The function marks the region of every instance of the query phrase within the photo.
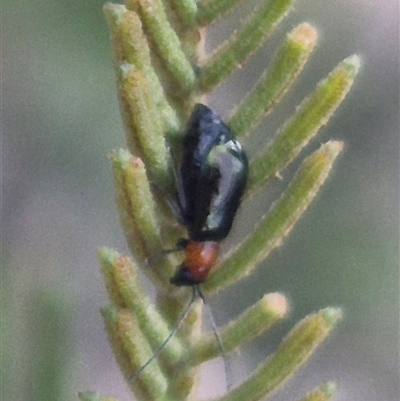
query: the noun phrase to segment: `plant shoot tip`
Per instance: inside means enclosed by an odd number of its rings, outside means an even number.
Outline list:
[[[343,60],[343,64],[345,67],[353,76],[356,75],[360,68],[361,64],[361,58],[359,55],[355,54],[352,55]]]
[[[329,397],[333,396],[337,389],[336,383],[332,382],[328,382],[323,386],[322,391]]]
[[[317,40],[318,34],[316,28],[314,27],[310,24],[306,22],[297,26],[288,36],[294,41],[299,42],[308,47],[310,46],[314,46]]]
[[[97,252],[98,256],[101,260],[105,260],[111,262],[116,258],[120,256],[119,253],[111,248],[109,248],[104,246],[99,248],[98,248]]]
[[[342,317],[342,310],[339,308],[334,308],[330,307],[328,308],[327,308],[322,311],[322,316],[329,325],[332,326],[338,322]]]
[[[270,293],[265,295],[264,299],[267,301],[269,309],[273,309],[279,316],[283,316],[287,314],[288,308],[288,303],[286,298],[283,294],[279,293]]]

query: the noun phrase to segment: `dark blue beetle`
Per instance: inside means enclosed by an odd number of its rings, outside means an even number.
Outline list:
[[[246,154],[227,126],[216,113],[206,106],[201,104],[196,104],[187,125],[183,141],[181,163],[179,170],[175,172],[178,200],[178,205],[170,201],[170,205],[176,213],[178,220],[187,228],[189,239],[180,239],[176,249],[165,251],[163,253],[179,250],[184,250],[185,255],[184,260],[174,276],[170,280],[172,284],[179,286],[193,286],[192,298],[184,310],[175,327],[153,355],[129,380],[133,380],[157,357],[184,320],[197,294],[204,300],[204,297],[198,285],[206,279],[210,270],[215,264],[218,257],[221,242],[229,233],[247,183],[248,171],[248,162]],[[216,330],[215,324],[212,318],[215,335],[223,356],[223,346]],[[229,378],[228,369],[224,361],[227,379]]]
[[[202,104],[196,104],[187,125],[183,141],[181,165],[176,175],[178,198],[178,218],[187,229],[189,239],[183,239],[179,241],[179,247],[185,251],[184,261],[170,281],[177,286],[193,286],[203,282],[206,278],[210,269],[214,266],[218,257],[221,242],[229,233],[247,183],[248,171],[248,160],[245,152],[228,127],[214,111]]]

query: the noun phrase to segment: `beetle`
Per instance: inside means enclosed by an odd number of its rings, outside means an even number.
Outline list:
[[[187,125],[183,140],[181,164],[180,169],[175,174],[178,199],[178,219],[187,229],[189,239],[181,239],[178,243],[178,248],[184,251],[184,261],[170,280],[172,284],[179,286],[196,286],[205,280],[211,268],[215,265],[220,249],[220,242],[227,237],[229,233],[247,183],[248,173],[248,161],[247,156],[240,143],[229,128],[215,112],[203,104],[196,104]]]
[[[129,380],[134,379],[156,358],[171,338],[178,330],[198,294],[205,304],[204,297],[200,289],[199,284],[205,281],[210,270],[216,263],[219,253],[221,241],[227,237],[231,229],[236,212],[239,206],[247,183],[248,173],[248,161],[246,153],[229,128],[215,112],[203,104],[196,104],[186,127],[183,139],[181,162],[180,168],[175,170],[177,202],[166,199],[178,220],[187,229],[188,237],[179,240],[175,249],[165,250],[162,254],[184,250],[184,262],[178,267],[174,276],[170,278],[170,282],[177,286],[189,286],[193,288],[192,298],[182,313],[175,326],[168,336],[153,355]],[[224,355],[223,346],[211,313],[209,312],[215,336],[222,354]],[[227,366],[224,359],[227,381],[229,376]]]

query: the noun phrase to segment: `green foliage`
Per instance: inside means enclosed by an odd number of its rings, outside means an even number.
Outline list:
[[[159,257],[149,269],[145,261],[163,249],[172,247],[183,231],[173,222],[164,202],[150,188],[153,181],[168,193],[173,185],[172,163],[167,146],[175,146],[193,106],[241,66],[270,35],[281,20],[290,10],[293,0],[264,0],[236,32],[210,55],[204,54],[203,37],[206,26],[234,8],[240,2],[221,0],[126,0],[124,5],[106,4],[104,10],[110,29],[120,106],[129,150],[117,150],[111,154],[117,201],[122,226],[132,253],[131,259],[107,248],[99,249],[99,258],[111,304],[102,311],[111,344],[120,368],[137,399],[145,401],[192,400],[198,365],[219,356],[219,348],[214,336],[201,330],[202,303],[199,299],[192,305],[182,325],[158,356],[134,380],[130,380],[133,374],[144,365],[170,334],[190,300],[190,290],[172,287],[168,281],[178,263],[174,257]],[[314,198],[343,147],[342,142],[328,141],[303,161],[289,186],[275,203],[271,211],[261,219],[254,232],[223,257],[202,287],[206,295],[222,289],[246,276],[280,244]],[[277,132],[274,140],[251,161],[249,195],[259,190],[291,162],[327,122],[349,90],[359,67],[359,57],[351,56],[338,65],[301,104]],[[307,317],[291,330],[277,350],[242,383],[227,392],[220,400],[254,401],[263,399],[289,378],[308,358],[334,327],[340,316],[340,310],[328,308]],[[309,58],[317,40],[316,30],[307,23],[302,23],[290,32],[269,67],[227,122],[237,136],[247,136],[288,90]],[[267,330],[285,316],[287,303],[283,294],[268,294],[219,331],[225,351],[229,352]],[[310,393],[302,400],[329,400],[333,392],[333,385],[329,384]],[[156,289],[156,298],[153,302],[143,289],[138,277],[139,271],[152,281]],[[93,393],[80,393],[81,401],[113,400]]]

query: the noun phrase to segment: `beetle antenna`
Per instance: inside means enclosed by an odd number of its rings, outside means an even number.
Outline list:
[[[226,355],[223,344],[216,325],[215,320],[210,307],[206,301],[203,293],[198,285],[196,287],[198,295],[202,300],[207,313],[211,322],[213,332],[217,342],[222,357],[224,368],[226,380],[227,390],[230,390],[232,387],[231,374],[229,366],[226,359]]]
[[[196,291],[194,286],[193,288],[192,297],[179,318],[174,328],[163,342],[156,351],[145,364],[140,367],[133,375],[128,378],[129,382],[136,379],[141,373],[153,360],[157,358],[172,337],[176,334],[185,318],[186,318],[192,305],[196,298]]]

